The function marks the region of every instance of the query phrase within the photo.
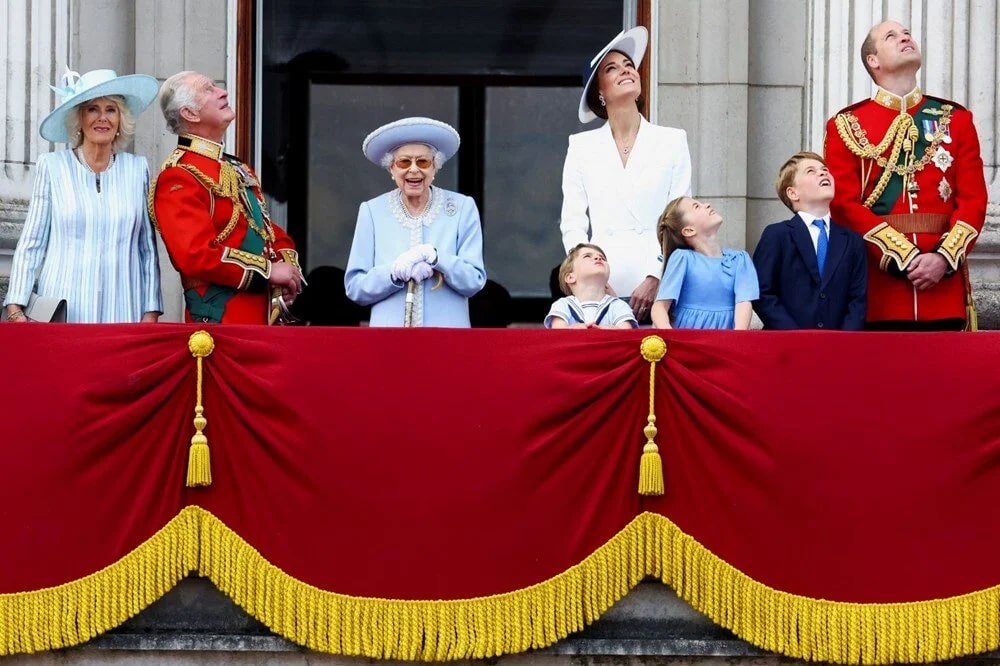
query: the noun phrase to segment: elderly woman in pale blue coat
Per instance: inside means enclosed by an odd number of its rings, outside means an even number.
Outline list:
[[[413,326],[470,327],[468,299],[484,286],[486,278],[483,262],[481,225],[477,206],[471,197],[432,186],[435,175],[445,161],[457,152],[460,141],[458,133],[450,125],[427,118],[406,118],[381,127],[368,136],[363,143],[363,152],[369,160],[386,168],[397,185],[396,189],[361,204],[345,278],[347,296],[361,305],[372,305],[370,326],[404,326],[408,282],[415,282],[412,318]]]

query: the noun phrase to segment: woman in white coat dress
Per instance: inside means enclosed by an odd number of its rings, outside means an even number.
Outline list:
[[[649,35],[644,27],[636,27],[618,35],[594,57],[585,76],[579,111],[580,121],[586,123],[599,117],[609,121],[600,128],[571,135],[563,172],[563,201],[560,224],[564,246],[567,251],[582,241],[597,244],[606,252],[611,271],[610,286],[618,296],[627,299],[638,321],[647,321],[658,288],[662,267],[656,233],[657,220],[667,203],[677,197],[691,195],[691,162],[684,130],[651,124],[640,113],[641,80],[637,71],[646,48]]]

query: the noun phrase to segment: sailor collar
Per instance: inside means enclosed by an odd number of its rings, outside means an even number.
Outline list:
[[[887,108],[898,111],[902,113],[918,104],[924,95],[918,85],[911,91],[902,97],[880,87],[878,87],[872,98],[877,104]]]

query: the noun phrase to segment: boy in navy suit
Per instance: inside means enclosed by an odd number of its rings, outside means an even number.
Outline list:
[[[779,198],[794,214],[791,219],[772,224],[765,228],[753,256],[760,287],[760,298],[752,304],[766,329],[828,329],[863,330],[865,321],[867,288],[867,267],[864,243],[860,235],[830,220],[830,203],[834,195],[834,181],[822,157],[814,152],[800,152],[793,156],[781,167],[776,185]]]

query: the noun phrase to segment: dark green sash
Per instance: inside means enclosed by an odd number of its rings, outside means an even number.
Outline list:
[[[186,306],[194,320],[210,323],[220,323],[229,300],[239,291],[227,286],[212,284],[206,290],[203,296],[194,289],[185,290],[184,294]],[[246,233],[238,249],[255,254],[261,254],[265,246],[264,240],[254,228],[248,225]],[[245,188],[244,204],[247,204],[248,212],[252,217],[258,228],[263,228],[263,214],[255,193],[251,187]]]
[[[913,119],[915,125],[918,130],[919,136],[914,146],[914,155],[918,160],[923,156],[930,142],[926,138],[922,122],[924,118],[932,118],[940,120],[941,115],[925,114],[926,109],[940,110],[942,105],[941,101],[925,96],[925,101],[914,115]],[[890,178],[886,187],[879,199],[871,207],[871,211],[880,216],[890,214],[899,198],[903,193],[903,177],[894,173]],[[907,158],[905,152],[901,150],[898,160],[898,166],[904,166]],[[879,173],[880,178],[884,171]]]

